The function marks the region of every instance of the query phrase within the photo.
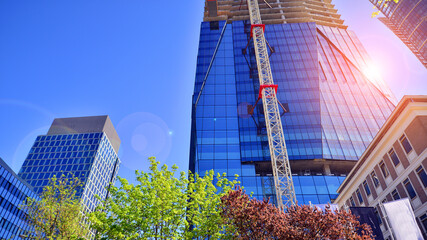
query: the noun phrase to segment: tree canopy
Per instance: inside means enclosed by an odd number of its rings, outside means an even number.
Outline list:
[[[202,177],[197,174],[177,172],[178,168],[174,165],[171,169],[150,157],[150,172],[136,171],[136,184],[130,184],[126,179],[118,177],[119,186],[111,186],[108,199],[102,201],[95,211],[86,216],[82,216],[83,210],[79,200],[75,195],[78,188],[82,186],[77,178],[52,178],[49,185],[44,188],[40,201],[29,198],[24,206],[29,221],[33,228],[24,238],[29,239],[75,240],[93,236],[88,229],[96,233],[94,239],[189,239],[240,239],[244,240],[259,239],[373,239],[372,232],[367,224],[361,225],[350,212],[339,210],[333,211],[328,207],[323,211],[313,206],[290,206],[284,212],[266,200],[260,201],[247,195],[240,187],[233,188],[239,182],[228,180],[224,175],[216,174],[211,170]],[[87,219],[91,225],[86,224]]]
[[[24,235],[21,235],[26,239],[47,240],[69,240],[84,239],[89,233],[88,225],[83,221],[84,217],[82,214],[83,210],[80,199],[76,197],[76,190],[83,185],[78,178],[68,178],[64,176],[58,178],[55,176],[49,180],[49,185],[45,186],[39,200],[28,198],[25,204],[22,205],[23,210],[25,211],[27,220],[32,227],[30,231]]]
[[[203,178],[196,174],[182,172],[178,173],[175,164],[170,170],[165,164],[159,168],[159,163],[154,158],[150,158],[150,172],[136,171],[136,184],[130,184],[126,179],[118,177],[120,187],[110,187],[110,198],[104,201],[89,217],[92,224],[92,228],[97,231],[96,239],[231,239],[234,232],[231,225],[224,224],[221,215],[221,198],[237,183],[219,175],[214,176],[214,171],[209,171]]]
[[[236,230],[237,234],[236,238],[245,240],[270,239],[293,239],[297,240],[310,239],[362,239],[366,240],[373,239],[371,228],[367,224],[362,225],[358,222],[356,217],[349,212],[342,210],[332,211],[328,207],[323,211],[315,207],[306,205],[300,206],[297,205],[288,207],[285,212],[280,211],[277,207],[269,203],[268,200],[260,201],[256,199],[252,199],[240,188],[231,191],[226,195],[222,196],[222,216],[226,223],[233,226]]]

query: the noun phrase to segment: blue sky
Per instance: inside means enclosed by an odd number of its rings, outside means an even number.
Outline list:
[[[66,1],[48,0],[2,0],[0,6],[0,155],[14,170],[18,171],[37,135],[45,134],[54,118],[99,115],[109,114],[122,141],[120,155],[122,163],[119,175],[130,178],[135,169],[147,170],[148,165],[147,157],[154,155],[163,163],[170,165],[177,164],[182,171],[188,168],[190,129],[191,97],[193,89],[200,24],[202,17],[204,0],[192,1],[102,0],[70,0]],[[427,71],[404,45],[380,21],[371,18],[372,8],[368,0],[355,1],[335,0],[336,7],[350,29],[355,31],[370,55],[377,64],[383,77],[398,99],[407,94],[427,94]]]

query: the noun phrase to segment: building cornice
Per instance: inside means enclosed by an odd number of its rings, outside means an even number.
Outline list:
[[[369,145],[356,164],[336,192],[340,194],[346,187],[348,185],[352,182],[358,172],[370,157],[377,148],[379,144],[384,138],[389,131],[396,122],[401,115],[405,110],[409,104],[419,102],[427,102],[427,95],[405,95],[398,104],[397,106],[390,116]],[[340,197],[340,195],[336,201],[337,202]]]

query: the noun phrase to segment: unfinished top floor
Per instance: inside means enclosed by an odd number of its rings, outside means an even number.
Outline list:
[[[348,27],[344,25],[344,20],[341,19],[341,16],[334,7],[330,0],[258,0],[261,17],[264,24],[302,23],[303,22],[314,22],[321,25],[346,29]],[[204,16],[203,21],[220,21],[224,20],[233,21],[249,20],[249,14],[247,0],[205,0]]]

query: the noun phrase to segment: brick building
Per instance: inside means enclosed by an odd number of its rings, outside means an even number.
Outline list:
[[[390,234],[384,221],[379,204],[403,198],[409,198],[419,226],[425,237],[427,236],[427,142],[427,96],[404,96],[396,108],[359,160],[338,190],[339,196],[334,202],[341,207],[358,206],[364,206],[375,207],[377,216],[381,218],[381,228],[386,239]]]

